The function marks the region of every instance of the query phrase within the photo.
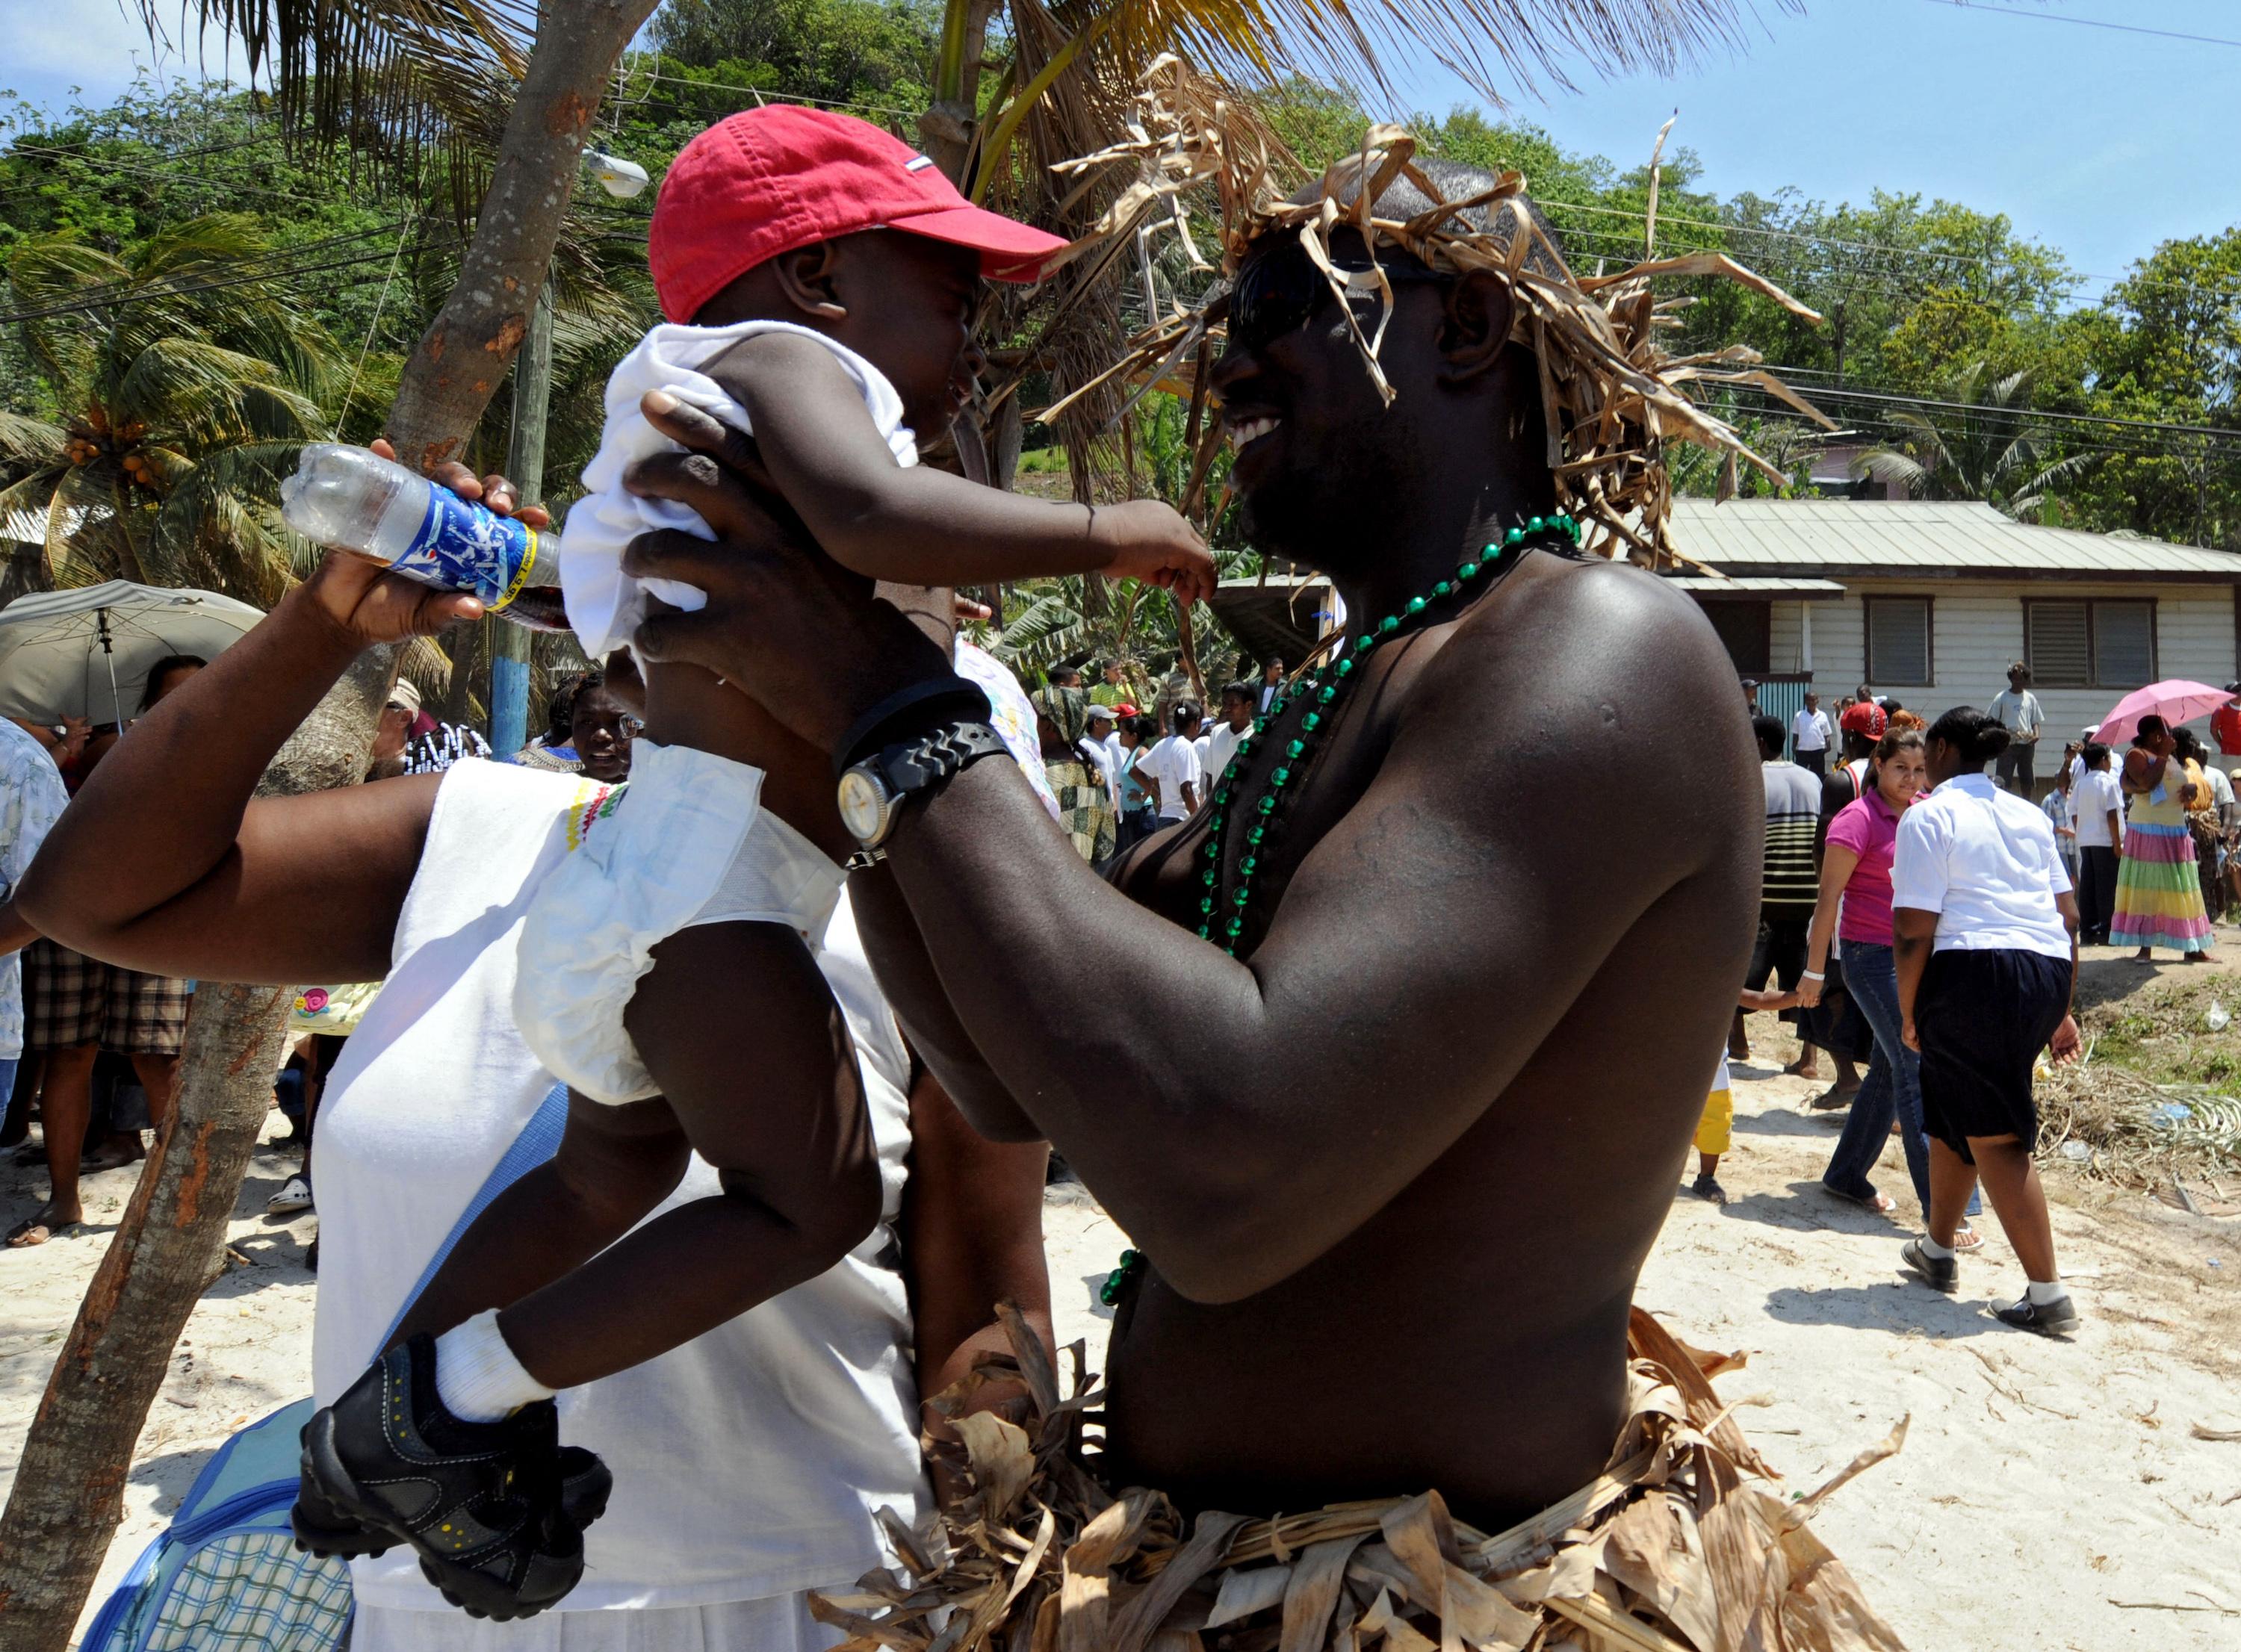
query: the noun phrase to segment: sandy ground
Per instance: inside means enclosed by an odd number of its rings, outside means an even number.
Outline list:
[[[1952,1300],[1909,1282],[1896,1264],[1903,1227],[1818,1194],[1815,1183],[1837,1132],[1831,1116],[1803,1110],[1816,1086],[1778,1074],[1796,1047],[1769,1018],[1753,1018],[1755,1062],[1738,1068],[1736,1145],[1720,1172],[1733,1201],[1721,1209],[1681,1196],[1643,1278],[1641,1300],[1697,1345],[1749,1352],[1748,1368],[1720,1380],[1747,1430],[1795,1491],[1810,1490],[1907,1414],[1913,1421],[1903,1453],[1838,1493],[1816,1525],[1916,1652],[2241,1649],[2241,1443],[2200,1439],[2194,1429],[2241,1430],[2241,1220],[2187,1214],[2148,1197],[2064,1183],[2055,1187],[2057,1235],[2088,1322],[2074,1342],[2049,1342],[2000,1327],[1987,1310],[2017,1293],[2022,1278],[1995,1230]],[[268,1145],[258,1154],[231,1233],[250,1266],[231,1266],[198,1304],[144,1434],[96,1604],[168,1516],[210,1450],[237,1426],[307,1390],[312,1281],[302,1261],[316,1219],[265,1220],[263,1201],[296,1166],[293,1152]],[[88,1183],[89,1231],[36,1251],[0,1253],[0,1492],[54,1355],[135,1174],[124,1169]],[[1078,1186],[1054,1187],[1045,1213],[1059,1336],[1087,1340],[1095,1366],[1110,1316],[1094,1299],[1126,1239]],[[0,1164],[0,1221],[26,1214],[43,1186],[43,1172]],[[1905,1208],[1912,1204],[1895,1141],[1880,1177]]]

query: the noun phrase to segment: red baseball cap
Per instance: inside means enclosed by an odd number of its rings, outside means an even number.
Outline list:
[[[968,203],[931,159],[878,127],[838,111],[772,104],[733,114],[699,134],[679,153],[663,178],[648,236],[651,271],[666,318],[686,323],[729,283],[773,257],[815,243],[878,227],[900,231],[976,250],[986,278],[1032,282],[1067,241]]]
[[[1882,706],[1871,701],[1860,701],[1847,708],[1840,718],[1840,726],[1844,731],[1859,734],[1872,739],[1879,739],[1886,730],[1887,714]]]

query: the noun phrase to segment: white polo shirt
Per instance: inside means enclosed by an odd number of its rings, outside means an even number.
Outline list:
[[[2072,788],[2072,822],[2077,833],[2076,842],[2079,847],[2115,847],[2109,824],[2109,815],[2113,810],[2121,824],[2124,808],[2116,773],[2111,769],[2088,770]]]
[[[1892,872],[1892,906],[1937,913],[1934,951],[2026,949],[2067,960],[2072,953],[2070,935],[2055,900],[2072,888],[2049,821],[2037,807],[1997,787],[1982,772],[1957,776],[1934,789],[1900,817]]]
[[[1826,712],[1817,709],[1809,710],[1801,708],[1794,716],[1792,728],[1795,748],[1800,753],[1825,751],[1830,741],[1831,726]]]

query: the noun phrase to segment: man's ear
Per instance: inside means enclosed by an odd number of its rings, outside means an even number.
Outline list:
[[[1496,366],[1508,342],[1515,313],[1515,298],[1507,282],[1488,271],[1471,271],[1445,288],[1439,345],[1442,359],[1442,383],[1458,385],[1475,379]]]
[[[838,260],[835,246],[830,241],[816,243],[781,256],[773,261],[779,289],[787,301],[805,313],[830,321],[844,320],[848,311],[839,300],[834,279]]]

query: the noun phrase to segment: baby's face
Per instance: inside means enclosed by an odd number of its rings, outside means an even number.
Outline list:
[[[982,291],[978,255],[971,250],[890,229],[845,237],[834,284],[847,316],[833,331],[835,338],[868,359],[892,381],[904,404],[906,420],[923,444],[937,439],[973,393],[975,378],[985,364],[971,332]]]

